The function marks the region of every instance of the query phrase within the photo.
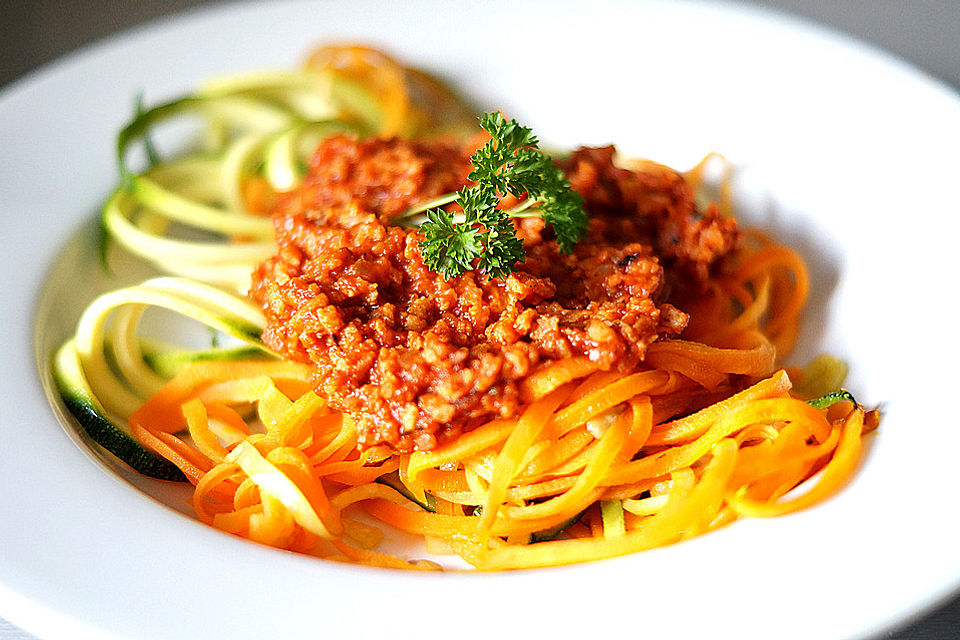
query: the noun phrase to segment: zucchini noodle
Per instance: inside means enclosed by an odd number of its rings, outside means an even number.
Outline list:
[[[795,252],[754,231],[725,267],[709,279],[705,293],[686,308],[692,318],[683,338],[653,342],[639,367],[628,373],[604,371],[584,356],[547,362],[521,382],[521,409],[514,419],[494,419],[426,451],[398,455],[382,445],[360,450],[354,421],[314,391],[311,366],[283,360],[259,340],[266,320],[245,297],[253,267],[275,251],[269,209],[275,196],[300,184],[311,151],[330,134],[430,136],[469,128],[471,111],[441,83],[368,47],[345,45],[318,48],[303,70],[216,80],[194,94],[138,113],[119,135],[118,156],[122,182],[102,211],[106,236],[167,275],[97,297],[81,315],[76,333],[55,355],[57,381],[67,405],[93,439],[144,475],[194,484],[193,506],[200,521],[259,543],[331,559],[392,568],[436,569],[434,562],[409,561],[375,550],[385,535],[371,520],[423,537],[432,555],[456,554],[480,570],[552,566],[611,557],[673,543],[726,525],[738,518],[780,515],[810,506],[837,492],[855,472],[863,434],[877,427],[878,415],[846,399],[820,410],[806,401],[838,388],[845,365],[821,357],[806,370],[781,368],[780,360],[793,347],[809,285],[805,264]],[[152,129],[161,122],[192,112],[206,123],[193,153],[133,171],[127,161],[132,143],[143,139],[152,157]],[[140,321],[149,308],[162,308],[210,327],[237,344],[200,350],[177,347],[143,335]],[[704,166],[719,157],[711,154],[685,178],[704,191]],[[723,180],[719,207],[731,212],[728,180]]]
[[[245,294],[253,265],[274,253],[273,227],[265,212],[270,195],[293,188],[302,179],[309,157],[321,139],[338,132],[363,136],[396,134],[427,136],[468,130],[472,120],[469,110],[438,81],[417,70],[405,69],[381,53],[365,47],[320,47],[303,70],[242,76],[211,81],[198,92],[140,112],[118,135],[118,161],[123,182],[104,207],[101,221],[107,236],[134,254],[154,264],[161,271],[223,286]],[[128,148],[161,122],[191,113],[205,121],[198,153],[184,159],[157,164],[136,175],[127,164]]]

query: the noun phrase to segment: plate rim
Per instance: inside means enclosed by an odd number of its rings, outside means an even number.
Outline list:
[[[237,8],[223,5],[195,8],[173,18],[138,26],[130,30],[106,38],[81,49],[75,54],[47,64],[9,84],[0,93],[0,114],[6,109],[8,102],[13,102],[16,96],[27,94],[43,83],[50,82],[52,78],[88,64],[89,60],[111,49],[150,34],[155,35],[165,30],[175,30],[182,24],[204,16],[223,13]],[[42,635],[55,635],[63,624],[76,625],[79,633],[101,633],[105,630],[97,625],[85,630],[86,622],[67,615],[56,609],[52,610],[42,604],[39,598],[31,598],[10,587],[6,578],[0,576],[0,593],[4,594],[0,599],[0,610],[10,620],[28,630],[33,629]],[[893,65],[916,81],[926,83],[930,90],[947,92],[944,97],[953,101],[954,106],[960,105],[954,92],[935,79],[888,54],[875,50],[870,57],[885,65]],[[129,492],[127,487],[118,483],[112,478],[102,478],[94,483],[97,487],[112,498],[116,497],[121,506],[136,514],[153,513],[154,506],[149,506],[138,496],[130,495],[126,501],[121,497]],[[259,558],[262,552],[265,561],[271,559],[285,566],[298,566],[302,560],[287,558],[282,561],[274,559],[277,551],[257,548],[250,551],[250,545],[241,541],[230,540],[223,547],[233,549],[246,549],[250,555]],[[960,576],[955,576],[952,584],[943,584],[939,590],[929,593],[923,608],[928,611],[956,590],[960,584]],[[216,532],[206,532],[204,527],[194,527],[178,524],[171,527],[177,531],[188,530],[203,540],[221,540],[224,536]],[[735,5],[724,9],[742,12],[768,20],[771,11]],[[355,568],[345,569],[324,564],[324,569],[348,581]],[[672,558],[684,544],[680,544],[665,550],[659,555]],[[381,582],[382,573],[374,574],[365,569],[360,569],[372,582]],[[499,577],[479,576],[468,580],[485,582],[498,581]],[[868,46],[843,36],[844,41],[854,44],[858,50]],[[837,34],[819,28],[825,37],[837,38]],[[873,631],[888,627],[894,622],[888,619]],[[77,459],[78,466],[85,469],[88,462]],[[32,337],[27,341],[33,356],[34,343]],[[431,578],[414,577],[413,581],[430,581]],[[539,580],[521,575],[519,581]],[[684,3],[690,6],[708,6],[700,3]],[[896,624],[905,624],[910,620],[901,618]],[[33,383],[42,382],[34,372]],[[457,583],[463,583],[462,576],[454,579]],[[775,20],[782,21],[783,16],[776,14]],[[559,569],[549,571],[553,573],[568,571]],[[244,10],[249,10],[250,5],[242,5]],[[230,554],[219,552],[217,556],[225,556]],[[37,611],[32,611],[30,604],[35,605]],[[711,8],[724,5],[709,4]],[[801,20],[793,20],[798,24],[803,24]],[[208,538],[208,534],[213,534],[216,538]],[[809,29],[809,25],[803,25],[803,29]],[[6,293],[8,284],[3,286]],[[95,474],[87,474],[92,479]],[[913,613],[914,618],[921,613]],[[315,570],[307,569],[308,574]],[[0,559],[0,566],[5,563]],[[60,448],[61,453],[67,449]],[[166,519],[166,515],[159,518]]]

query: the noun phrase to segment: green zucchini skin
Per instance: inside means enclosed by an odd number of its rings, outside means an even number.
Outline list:
[[[72,339],[59,348],[53,362],[54,381],[65,406],[84,430],[95,442],[139,473],[152,478],[185,483],[188,479],[178,467],[142,445],[130,434],[106,417],[99,404],[91,395],[79,364]]]
[[[151,352],[145,349],[143,353],[145,362],[156,373],[170,379],[188,365],[200,362],[224,362],[244,359],[248,360],[255,359],[265,360],[271,357],[260,348],[253,346],[244,346],[235,348],[221,348],[217,347],[205,350],[191,351],[179,351],[175,350]]]
[[[172,482],[186,482],[187,478],[175,464],[159,456],[142,445],[122,429],[108,420],[89,404],[72,395],[61,393],[60,397],[67,408],[83,429],[95,442],[121,460],[135,471],[143,475],[160,480],[168,480]]]
[[[187,478],[180,469],[170,462],[144,447],[131,436],[102,415],[89,403],[84,401],[61,387],[61,396],[66,407],[89,436],[102,447],[139,473],[152,478],[177,482],[187,482]]]
[[[559,537],[565,531],[578,521],[582,517],[584,512],[580,512],[569,519],[553,527],[531,534],[530,541],[531,544],[541,542],[551,541]]]
[[[400,481],[398,473],[396,471],[379,477],[374,481],[392,488],[409,500],[429,512],[436,512],[435,506],[430,502],[433,496],[427,493],[427,502],[425,503],[417,499],[404,484]]]

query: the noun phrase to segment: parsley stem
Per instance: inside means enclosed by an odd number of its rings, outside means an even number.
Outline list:
[[[398,226],[409,229],[415,229],[419,227],[428,220],[426,211],[414,212],[412,209],[405,212],[399,216],[391,220],[391,224],[395,224]],[[454,224],[461,224],[465,222],[465,215],[461,212],[455,212],[451,218]]]
[[[457,192],[440,195],[435,198],[408,209],[393,219],[392,223],[405,228],[418,228],[426,219],[424,213],[430,209],[457,201]],[[514,218],[542,217],[536,210],[530,211],[530,209],[543,203],[539,199],[527,198],[517,206],[504,211],[508,217]],[[453,216],[454,222],[458,224],[464,222],[464,217],[461,212]]]
[[[414,207],[409,208],[391,221],[399,226],[410,227],[415,227],[420,224],[410,224],[409,219],[428,210],[455,202],[458,196],[457,192],[450,192],[421,203]]]
[[[532,212],[524,213],[529,209],[534,206],[541,204],[540,199],[527,198],[517,206],[506,211],[507,215],[510,217],[540,217],[539,213]]]

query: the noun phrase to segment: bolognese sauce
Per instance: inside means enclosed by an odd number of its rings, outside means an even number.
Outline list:
[[[568,256],[559,252],[555,239],[539,217],[515,220],[527,257],[505,279],[490,279],[472,270],[448,280],[424,265],[418,244],[423,234],[392,222],[411,207],[469,184],[471,145],[335,136],[322,142],[300,187],[279,196],[272,213],[279,251],[256,268],[250,295],[267,317],[264,343],[289,358],[315,365],[314,386],[336,408],[354,417],[361,449],[383,444],[398,452],[428,449],[490,420],[515,416],[521,406],[521,381],[546,362],[583,355],[605,370],[629,371],[641,366],[648,344],[681,333],[688,318],[668,292],[698,288],[718,261],[734,249],[739,237],[735,221],[721,216],[715,206],[699,208],[681,174],[650,162],[627,170],[614,164],[614,147],[580,149],[559,163],[590,214],[589,228]]]

